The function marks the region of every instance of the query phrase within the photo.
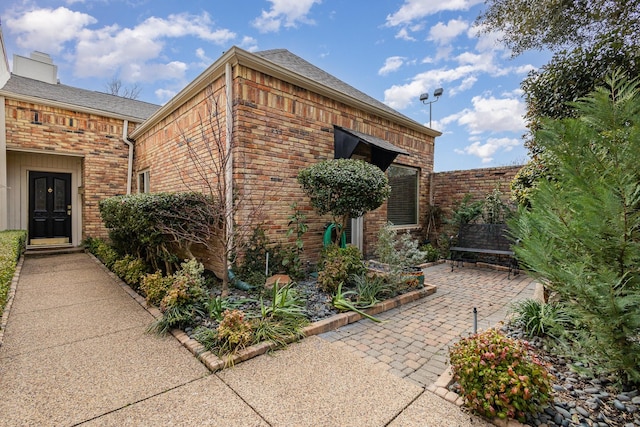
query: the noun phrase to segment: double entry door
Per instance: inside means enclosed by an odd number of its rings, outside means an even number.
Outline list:
[[[71,214],[72,210],[71,199],[71,173],[36,172],[30,171],[29,176],[29,245],[46,245],[67,244],[71,243]]]

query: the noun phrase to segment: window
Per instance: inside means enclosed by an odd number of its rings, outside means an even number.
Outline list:
[[[141,172],[138,174],[138,193],[148,193],[150,192],[149,171],[150,170],[146,170]]]
[[[391,188],[391,192],[387,206],[387,220],[395,225],[417,225],[418,221],[418,185],[419,169],[395,165],[391,165],[388,170],[388,177]]]

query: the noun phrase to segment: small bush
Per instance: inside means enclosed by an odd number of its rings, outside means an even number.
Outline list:
[[[140,288],[144,293],[146,297],[146,301],[148,305],[159,306],[163,298],[165,297],[173,282],[172,278],[163,276],[161,271],[157,271],[157,272],[145,275],[142,279]]]
[[[8,294],[13,276],[14,275],[17,262],[25,247],[26,235],[25,231],[12,230],[10,231],[4,231],[0,232],[0,316],[1,316],[8,297]]]
[[[160,306],[161,311],[165,311],[176,306],[187,306],[194,303],[201,303],[207,298],[207,293],[204,287],[205,279],[203,274],[205,269],[201,263],[194,259],[181,264],[181,269],[174,274],[171,286],[162,300]]]
[[[340,283],[346,283],[351,276],[363,273],[365,269],[362,263],[362,255],[357,247],[349,245],[345,248],[341,248],[336,245],[330,245],[325,250],[323,254],[323,263],[322,268],[318,275],[318,286],[324,291],[331,294],[335,293]]]
[[[519,325],[529,337],[538,336],[542,337],[547,336],[558,338],[564,333],[565,327],[569,327],[573,326],[573,319],[563,308],[557,305],[548,303],[533,299],[526,299],[513,304],[512,311],[515,316],[512,320],[515,324]]]
[[[428,262],[434,262],[440,259],[440,251],[436,248],[430,244],[427,244],[420,247],[420,251],[421,251],[426,254],[425,261]]]
[[[102,239],[98,238],[89,238],[85,240],[85,247],[94,255],[106,266],[111,269],[113,265],[116,261],[120,259],[120,255],[109,243]]]
[[[217,332],[218,345],[221,353],[226,354],[233,353],[249,345],[252,341],[252,327],[250,322],[246,320],[243,312],[239,310],[226,310],[223,314],[223,318],[218,327]]]
[[[141,281],[147,272],[147,266],[144,260],[128,255],[124,258],[114,262],[111,268],[118,276],[134,289],[138,289]]]
[[[151,325],[149,330],[162,335],[174,327],[180,327],[192,321],[193,317],[197,316],[206,317],[205,301],[207,300],[208,294],[204,286],[205,282],[203,265],[196,260],[190,260],[181,264],[181,270],[177,271],[171,278],[172,283],[165,295],[160,302],[160,306],[163,316]]]
[[[523,342],[508,338],[496,330],[493,329],[465,338],[456,343],[450,351],[451,367],[467,406],[481,415],[490,418],[512,418],[523,422],[528,414],[535,414],[549,401],[551,391],[550,376],[546,369]]]

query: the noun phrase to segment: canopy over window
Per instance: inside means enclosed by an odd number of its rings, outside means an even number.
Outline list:
[[[377,166],[384,171],[388,168],[397,156],[399,154],[410,155],[407,151],[392,144],[382,139],[353,130],[340,127],[334,125],[334,147],[336,159],[345,158],[351,158],[357,152],[363,152],[366,147],[366,152],[370,154],[369,162]]]

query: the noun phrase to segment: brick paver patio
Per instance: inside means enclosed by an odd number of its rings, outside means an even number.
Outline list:
[[[425,282],[437,286],[437,292],[423,299],[378,315],[384,322],[378,325],[366,319],[319,336],[342,347],[400,377],[409,379],[423,387],[430,385],[446,370],[449,347],[461,337],[473,332],[473,307],[478,309],[478,329],[483,330],[495,325],[506,317],[510,302],[534,296],[535,281],[523,273],[509,279],[507,272],[469,266],[457,268],[451,273],[449,264],[441,264],[425,269]]]

